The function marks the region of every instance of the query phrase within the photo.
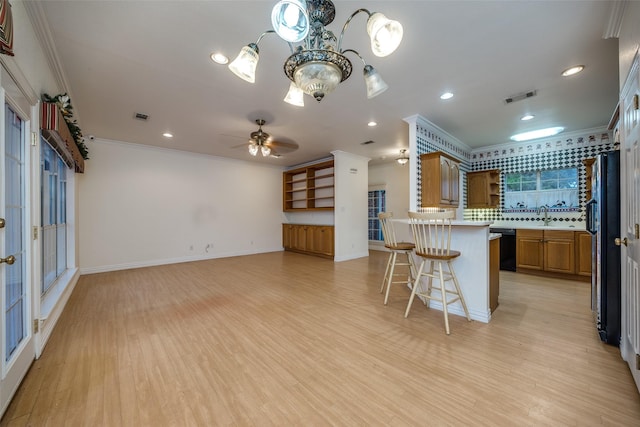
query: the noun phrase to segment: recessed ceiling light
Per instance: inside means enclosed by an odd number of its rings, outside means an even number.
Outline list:
[[[562,76],[570,76],[578,73],[584,70],[585,66],[583,65],[578,65],[567,69],[562,72]]]
[[[510,139],[518,142],[541,138],[555,135],[563,131],[565,129],[562,127],[552,127],[549,128],[532,131],[516,134],[510,137]]]
[[[215,52],[210,55],[211,60],[219,64],[223,65],[228,63],[229,62],[229,58],[225,55],[217,52]]]
[[[449,92],[444,92],[440,97],[440,99],[445,100],[452,98],[454,96],[453,93]]]
[[[168,132],[166,132],[162,134],[165,138],[172,138],[173,136],[174,135]]]
[[[522,122],[523,121],[527,121],[532,119],[536,116],[529,114],[527,114],[521,117]]]
[[[377,126],[377,122],[373,121],[369,121],[367,125],[370,127],[372,127]]]

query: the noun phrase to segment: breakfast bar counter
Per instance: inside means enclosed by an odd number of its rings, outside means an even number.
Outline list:
[[[490,292],[490,240],[500,238],[499,234],[490,233],[489,228],[491,221],[468,221],[458,220],[452,222],[451,241],[451,249],[460,251],[461,255],[453,263],[470,316],[474,320],[487,323],[491,320]],[[408,219],[395,219],[397,239],[404,241],[413,241]],[[449,313],[464,316],[464,312],[460,303],[456,302],[449,307]],[[441,302],[431,301],[431,308],[442,310]]]

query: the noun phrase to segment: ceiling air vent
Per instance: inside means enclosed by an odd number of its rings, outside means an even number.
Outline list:
[[[149,117],[147,114],[141,113],[135,113],[134,116],[134,118],[139,120],[146,121],[147,121]]]
[[[361,145],[365,145],[372,144],[376,141],[371,140],[367,140],[369,141],[362,142]]]
[[[536,96],[537,92],[538,91],[535,90],[526,92],[511,96],[505,99],[505,103],[508,104],[525,99],[535,96]]]

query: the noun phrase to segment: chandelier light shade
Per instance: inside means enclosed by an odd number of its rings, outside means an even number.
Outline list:
[[[253,143],[252,143],[248,145],[249,152],[252,156],[256,156],[259,150],[259,146],[257,144]]]
[[[377,12],[372,13],[365,9],[359,9],[352,13],[343,26],[339,38],[325,27],[333,21],[335,16],[335,6],[331,0],[281,0],[273,7],[271,16],[273,28],[262,33],[256,42],[243,47],[240,53],[228,67],[238,76],[249,82],[254,82],[259,55],[258,44],[266,34],[275,33],[290,44],[291,54],[284,62],[284,73],[293,82],[284,100],[294,105],[303,105],[298,90],[313,97],[319,102],[352,74],[353,65],[344,54],[351,53],[361,59],[364,65],[364,76],[368,99],[372,98],[385,91],[389,87],[371,65],[367,65],[360,53],[352,49],[342,49],[342,40],[345,32],[353,18],[361,12],[368,15],[366,28],[370,39],[372,52],[379,57],[387,56],[395,51],[401,43],[403,32],[402,26],[399,22],[391,20],[381,13]]]
[[[273,7],[271,19],[273,27],[276,33],[285,41],[294,43],[302,41],[308,35],[309,29],[309,18],[305,2],[297,0],[281,0]]]
[[[396,160],[400,165],[404,165],[408,163],[409,159],[408,155],[406,153],[407,150],[405,149],[401,149],[403,150],[400,150],[401,155]]]
[[[284,101],[292,105],[297,106],[304,106],[304,93],[293,81],[290,84],[289,90],[286,95]]]
[[[370,65],[365,65],[363,73],[364,75],[367,93],[367,98],[370,99],[378,95],[388,89],[388,86],[381,77],[379,73]]]
[[[391,20],[381,13],[377,12],[371,14],[367,22],[367,31],[371,41],[371,49],[375,56],[382,57],[387,56],[394,52],[400,44],[403,36],[403,28],[399,22]]]
[[[257,44],[252,43],[243,47],[238,55],[228,66],[233,73],[242,79],[250,83],[255,83],[255,73],[259,57],[259,50]]]

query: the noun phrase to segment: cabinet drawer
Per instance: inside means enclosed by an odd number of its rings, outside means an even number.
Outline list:
[[[551,230],[544,230],[544,236],[545,240],[569,240],[573,241],[574,239],[574,231]]]
[[[517,232],[517,237],[528,238],[534,238],[543,239],[544,232],[543,230],[529,229],[517,229],[516,234]]]

